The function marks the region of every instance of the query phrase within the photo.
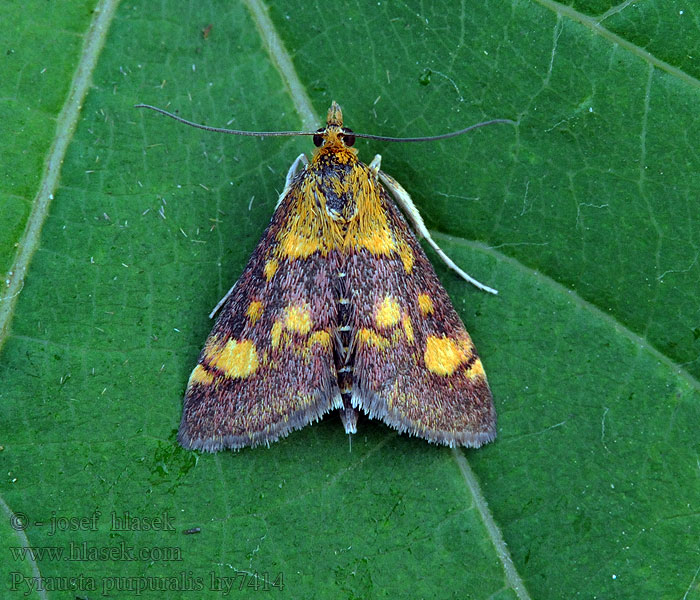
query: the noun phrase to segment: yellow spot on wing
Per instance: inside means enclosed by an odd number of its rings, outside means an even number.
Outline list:
[[[217,353],[211,355],[211,364],[222,371],[228,376],[234,378],[243,378],[252,374],[257,370],[258,364],[258,359],[255,344],[249,340],[229,340],[224,347],[220,349]]]
[[[411,343],[414,341],[414,334],[412,324],[410,317],[406,314],[402,319],[402,323],[407,340]]]
[[[377,325],[381,328],[391,327],[397,324],[400,319],[400,308],[398,303],[392,296],[388,295],[384,299],[379,305],[376,310],[375,318]]]
[[[452,375],[459,366],[461,364],[469,359],[469,355],[465,353],[455,340],[445,337],[429,336],[426,341],[426,345],[424,355],[424,360],[427,368],[432,372],[438,375]]]
[[[274,348],[278,347],[280,342],[283,326],[279,321],[275,321],[271,329],[271,339],[272,347]]]
[[[312,324],[311,316],[309,310],[305,307],[291,305],[285,309],[285,327],[289,330],[298,332],[302,334],[308,334],[311,328]]]
[[[411,274],[414,262],[414,256],[413,252],[410,247],[401,236],[398,241],[398,252],[403,264],[406,273]]]
[[[357,331],[357,338],[362,345],[373,346],[382,350],[388,347],[389,341],[387,338],[370,329],[364,328]]]
[[[469,379],[484,378],[485,376],[485,372],[482,365],[481,360],[477,358],[471,366],[467,372],[467,376]]]
[[[256,323],[260,318],[263,312],[263,303],[259,301],[252,301],[249,306],[246,313],[251,322],[252,323]]]
[[[429,295],[422,293],[424,294],[419,294],[418,299],[419,306],[420,310],[423,314],[423,315],[427,315],[431,314],[434,310],[433,302]]]
[[[188,384],[188,387],[194,383],[197,383],[205,385],[211,385],[214,380],[214,376],[210,373],[200,364],[198,364],[191,373]]]
[[[269,282],[277,270],[279,265],[277,259],[271,259],[266,262],[264,266],[264,275]]]
[[[471,357],[475,353],[475,349],[472,342],[467,332],[464,337],[460,338],[458,342],[459,346],[462,351],[467,357]]]
[[[204,351],[207,357],[212,351],[212,349],[216,349],[218,345],[219,339],[219,335],[213,333],[207,340],[205,344]]]
[[[313,332],[306,343],[310,349],[314,344],[319,344],[326,348],[330,347],[331,343],[331,339],[329,333],[324,330]]]

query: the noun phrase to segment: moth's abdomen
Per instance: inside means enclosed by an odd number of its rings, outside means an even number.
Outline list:
[[[337,309],[338,325],[336,329],[336,336],[334,352],[334,358],[338,380],[338,385],[343,403],[340,413],[343,424],[347,433],[356,433],[357,411],[353,408],[351,403],[353,383],[354,361],[353,337],[354,331],[350,324],[351,318],[352,303],[347,283],[347,278],[344,265],[337,272]]]

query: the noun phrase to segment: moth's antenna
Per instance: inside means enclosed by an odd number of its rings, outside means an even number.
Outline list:
[[[420,137],[411,137],[401,138],[358,133],[352,133],[357,138],[361,138],[391,142],[422,142],[442,140],[458,136],[466,133],[475,129],[494,124],[508,124],[517,125],[515,121],[508,119],[493,119],[491,120],[475,124],[463,129],[449,133],[432,136]]]
[[[309,136],[318,135],[320,131],[311,132],[295,131],[248,131],[214,127],[209,126],[190,121],[160,108],[146,104],[137,104],[134,108],[146,108],[162,114],[186,125],[208,131],[236,135],[259,137],[288,136]],[[351,132],[354,137],[381,141],[394,142],[422,142],[442,140],[458,136],[482,127],[493,124],[508,124],[517,125],[515,121],[508,119],[494,119],[479,123],[457,131],[434,136],[401,138]]]
[[[237,135],[260,137],[281,136],[316,135],[316,132],[285,131],[267,132],[261,132],[237,130],[222,128],[208,126],[187,120],[174,114],[154,106],[145,104],[137,104],[134,108],[146,108],[160,113],[186,125],[208,131]]]

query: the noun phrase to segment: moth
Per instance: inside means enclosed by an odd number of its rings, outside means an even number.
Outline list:
[[[496,436],[496,413],[484,368],[471,339],[417,239],[421,235],[446,263],[466,280],[486,291],[497,293],[465,274],[434,243],[408,193],[395,179],[382,171],[380,154],[368,166],[358,159],[354,143],[357,137],[393,141],[420,141],[450,137],[490,123],[512,121],[497,119],[456,132],[428,138],[395,138],[358,134],[343,126],[342,110],[334,101],[328,111],[326,126],[314,132],[249,132],[214,128],[196,124],[149,105],[142,105],[198,128],[244,135],[312,135],[316,149],[310,161],[302,154],[293,162],[270,223],[240,277],[211,313],[219,315],[187,383],[178,441],[186,448],[210,451],[267,445],[337,409],[347,434],[356,433],[359,411],[395,429],[442,445],[479,447]]]

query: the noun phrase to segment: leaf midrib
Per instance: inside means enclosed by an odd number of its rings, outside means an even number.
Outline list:
[[[94,16],[85,38],[83,48],[70,85],[68,96],[56,120],[55,136],[47,154],[37,192],[32,202],[32,209],[22,237],[19,241],[17,253],[7,276],[6,295],[0,302],[0,351],[9,335],[10,325],[16,304],[24,284],[24,279],[32,259],[41,242],[41,231],[48,214],[50,205],[59,183],[62,164],[78,123],[82,106],[92,81],[92,77],[120,0],[100,0],[94,12]]]

